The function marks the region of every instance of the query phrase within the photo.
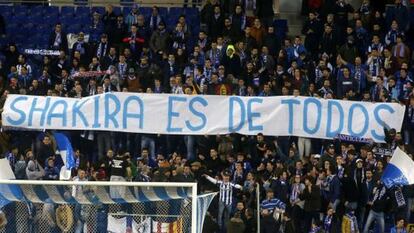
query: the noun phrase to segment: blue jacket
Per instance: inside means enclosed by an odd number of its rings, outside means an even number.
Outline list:
[[[52,167],[47,166],[44,170],[45,170],[45,174],[44,179],[47,180],[58,180],[59,178],[59,171],[57,167],[56,166]]]
[[[329,183],[329,190],[328,197],[329,201],[333,203],[336,200],[340,199],[341,191],[341,184],[339,179],[337,175],[334,175]]]

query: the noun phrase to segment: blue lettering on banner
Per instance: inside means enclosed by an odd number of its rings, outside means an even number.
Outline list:
[[[128,118],[134,118],[139,119],[139,128],[141,129],[143,128],[144,114],[144,106],[143,102],[140,97],[134,96],[130,96],[124,101],[123,112],[123,128],[126,129],[127,129],[127,122]],[[128,112],[129,106],[128,106],[131,101],[135,101],[139,106],[139,113],[130,113]]]
[[[25,112],[19,109],[15,106],[17,102],[23,101],[27,101],[28,97],[24,96],[20,96],[13,100],[13,101],[10,105],[11,110],[19,114],[20,116],[19,118],[15,120],[8,116],[7,115],[6,120],[12,124],[13,125],[18,126],[22,124],[23,124],[26,119],[26,115]]]
[[[74,104],[72,108],[72,127],[80,127],[78,126],[77,125],[77,116],[79,116],[79,117],[83,123],[84,126],[87,127],[89,126],[88,122],[83,112],[80,110],[83,106],[88,100],[81,101],[77,100]],[[81,103],[81,104],[78,103],[82,102]]]
[[[116,118],[116,115],[119,113],[120,109],[120,105],[121,105],[119,100],[115,95],[111,93],[107,93],[105,96],[104,100],[105,106],[104,116],[105,118],[105,128],[109,128],[109,121],[112,121],[114,128],[118,128],[119,126],[119,124]],[[114,106],[113,107],[110,103],[111,99]],[[111,113],[110,111],[110,107],[111,108],[113,109]]]
[[[159,95],[155,94],[151,96],[131,93],[107,93],[79,99],[71,98],[9,95],[2,113],[4,126],[38,129],[77,130],[110,130],[110,131],[143,133],[150,132],[168,134],[214,135],[219,134],[239,133],[249,135],[253,135],[266,130],[266,134],[270,136],[290,135],[303,137],[326,138],[334,138],[338,135],[345,135],[349,138],[371,138],[376,142],[384,142],[383,127],[400,129],[403,119],[404,106],[387,103],[376,103],[352,102],[337,100],[327,100],[308,97],[271,97],[270,98],[229,96],[223,97],[211,96]],[[161,118],[166,122],[159,122],[160,120],[151,116],[163,114]],[[281,117],[285,122],[277,122]]]
[[[32,126],[33,124],[33,116],[34,112],[41,112],[40,128],[44,126],[44,124],[46,113],[48,110],[50,103],[50,97],[47,97],[44,105],[42,109],[42,107],[36,107],[37,102],[38,98],[34,98],[29,113],[28,122],[28,126]]]
[[[348,131],[351,136],[362,137],[365,135],[368,129],[369,116],[367,111],[365,107],[363,105],[359,104],[352,104],[349,110],[348,123]],[[356,108],[357,110],[357,108],[361,109],[365,119],[364,120],[364,124],[362,130],[358,133],[354,132],[353,129],[353,115]]]
[[[101,124],[99,122],[99,103],[100,95],[98,95],[93,98],[94,100],[94,122],[92,126],[94,128],[100,128],[101,126]]]
[[[244,104],[241,98],[232,96],[232,97],[229,98],[229,131],[232,132],[236,132],[242,129],[243,125],[245,121],[245,112],[246,112]],[[234,106],[236,102],[239,105],[240,109],[240,119],[239,123],[237,127],[234,127]]]
[[[248,121],[249,131],[263,131],[263,127],[262,125],[258,125],[254,126],[253,123],[253,118],[255,117],[259,118],[261,117],[261,113],[257,112],[252,112],[252,107],[253,103],[262,103],[263,101],[263,99],[259,98],[251,98],[253,99],[249,99],[247,105],[247,117]]]
[[[326,137],[331,138],[335,137],[338,134],[343,130],[344,122],[344,111],[340,103],[336,101],[329,100],[328,103],[328,107],[327,114],[328,112],[327,118],[327,122]],[[335,118],[339,120],[339,125],[337,129],[333,130],[332,129],[332,119],[334,115],[335,117]],[[338,109],[339,116],[333,114],[333,107],[336,107],[337,111]]]
[[[198,131],[204,128],[207,123],[207,119],[205,115],[201,112],[197,111],[194,107],[195,103],[199,103],[203,106],[205,107],[209,104],[208,103],[204,98],[199,97],[195,97],[191,99],[189,103],[189,109],[192,114],[200,118],[202,122],[201,124],[197,126],[193,126],[190,121],[186,120],[185,125],[186,123],[187,128],[191,130],[192,131]]]
[[[378,124],[382,126],[383,129],[384,127],[388,129],[390,128],[386,123],[386,122],[382,120],[379,113],[381,110],[385,110],[391,113],[391,114],[395,112],[395,110],[391,107],[388,105],[384,104],[380,104],[374,108],[374,117]],[[383,134],[378,134],[375,130],[371,130],[371,133],[374,139],[381,141],[383,141],[385,137],[385,135]]]
[[[64,100],[58,100],[54,102],[50,108],[50,109],[47,116],[47,123],[48,125],[52,125],[52,118],[61,118],[62,122],[62,126],[65,127],[67,126],[67,109],[68,105],[66,101]],[[59,106],[60,105],[63,107],[62,112],[58,113],[55,113],[56,108]]]
[[[285,99],[281,101],[282,104],[286,104],[288,105],[289,113],[289,120],[288,133],[291,134],[293,133],[293,120],[294,116],[293,107],[294,103],[296,105],[300,105],[300,101],[299,100],[291,99]]]
[[[168,116],[167,131],[170,132],[182,132],[182,128],[177,127],[173,128],[172,125],[172,118],[175,117],[179,117],[180,114],[177,112],[173,112],[174,102],[186,102],[187,99],[184,97],[169,96],[168,101]]]
[[[304,102],[303,121],[303,127],[304,131],[308,134],[315,134],[319,130],[321,122],[322,112],[322,105],[320,101],[315,98],[307,98]],[[317,108],[317,118],[315,127],[313,129],[309,128],[308,123],[308,112],[309,104],[315,104]]]

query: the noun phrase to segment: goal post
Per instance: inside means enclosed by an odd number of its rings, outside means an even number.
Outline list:
[[[16,228],[14,232],[54,232],[50,229],[58,229],[62,232],[82,232],[87,233],[102,232],[104,227],[106,232],[119,232],[111,229],[113,225],[127,229],[123,232],[140,233],[202,233],[202,225],[206,211],[216,193],[197,196],[197,183],[151,182],[66,181],[5,180],[0,180],[0,206],[6,217],[8,223],[4,228],[0,228],[0,232],[10,232],[6,229]],[[31,230],[34,226],[37,230]]]

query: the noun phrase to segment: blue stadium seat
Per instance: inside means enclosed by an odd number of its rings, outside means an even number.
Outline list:
[[[124,16],[126,16],[131,12],[132,8],[133,7],[128,7],[125,6],[122,8],[122,12]],[[139,13],[144,14],[142,12]]]
[[[11,19],[13,22],[20,23],[25,23],[27,20],[27,16],[25,15],[14,15],[16,16],[12,16]]]
[[[15,14],[21,12],[19,13],[24,12],[26,15],[29,11],[29,8],[25,5],[15,5],[13,8]]]
[[[41,14],[39,15],[29,15],[27,19],[28,22],[38,24],[45,22],[45,21],[42,15]]]
[[[91,8],[87,7],[77,7],[76,10],[76,14],[77,16],[81,15],[85,15],[89,16],[91,12]]]
[[[119,7],[113,7],[113,12],[117,15],[121,14],[121,8]]]
[[[46,17],[44,18],[46,22],[52,25],[54,25],[59,22],[60,22],[58,15],[46,15]]]
[[[97,12],[102,15],[105,13],[105,8],[103,7],[93,7],[91,11],[93,14],[93,12]]]
[[[89,25],[91,22],[91,17],[87,15],[79,15],[75,18],[77,21],[77,23],[85,25]]]
[[[184,8],[180,7],[173,7],[169,8],[169,15],[180,15],[185,13],[184,10]]]
[[[34,5],[36,6],[32,6],[30,9],[30,14],[44,14],[45,11],[47,7],[40,5]]]
[[[59,8],[54,6],[48,6],[50,7],[46,7],[45,11],[45,15],[48,16],[53,15],[57,15],[55,16],[59,15]]]
[[[53,29],[54,25],[48,24],[47,21],[43,21],[45,22],[41,24],[37,24],[36,27],[37,30],[35,31],[40,34],[46,34],[48,35]]]
[[[151,14],[152,10],[152,8],[150,7],[140,7],[139,9],[140,13],[147,17]]]
[[[75,8],[71,6],[63,6],[61,9],[61,10],[60,14],[63,15],[70,15],[70,14],[74,15],[75,11]]]
[[[64,16],[64,15],[59,18],[59,19],[61,23],[65,26],[67,26],[71,24],[76,24],[78,22],[77,18],[72,15],[68,15]]]
[[[199,16],[199,12],[198,8],[184,8],[184,11],[186,15],[195,16]]]
[[[166,17],[168,14],[168,8],[164,7],[159,7],[159,13],[166,21]]]
[[[79,33],[82,29],[82,28],[81,24],[72,24],[67,26],[65,31],[68,33]]]
[[[13,14],[11,13],[13,13],[13,9],[12,6],[4,5],[0,5],[0,11],[2,15],[6,14],[7,13]]]

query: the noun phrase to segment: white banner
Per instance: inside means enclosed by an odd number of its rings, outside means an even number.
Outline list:
[[[308,97],[281,96],[273,97],[204,96],[124,93],[107,93],[100,95],[92,96],[80,99],[71,98],[16,95],[9,95],[6,101],[2,115],[3,126],[18,127],[33,129],[88,130],[101,130],[139,133],[204,135],[208,134],[212,135],[234,133],[253,135],[260,133],[271,136],[284,136],[291,135],[316,138],[333,138],[339,134],[371,139],[377,142],[383,142],[384,138],[383,128],[386,126],[400,131],[406,106],[394,103],[375,103],[320,99]]]

